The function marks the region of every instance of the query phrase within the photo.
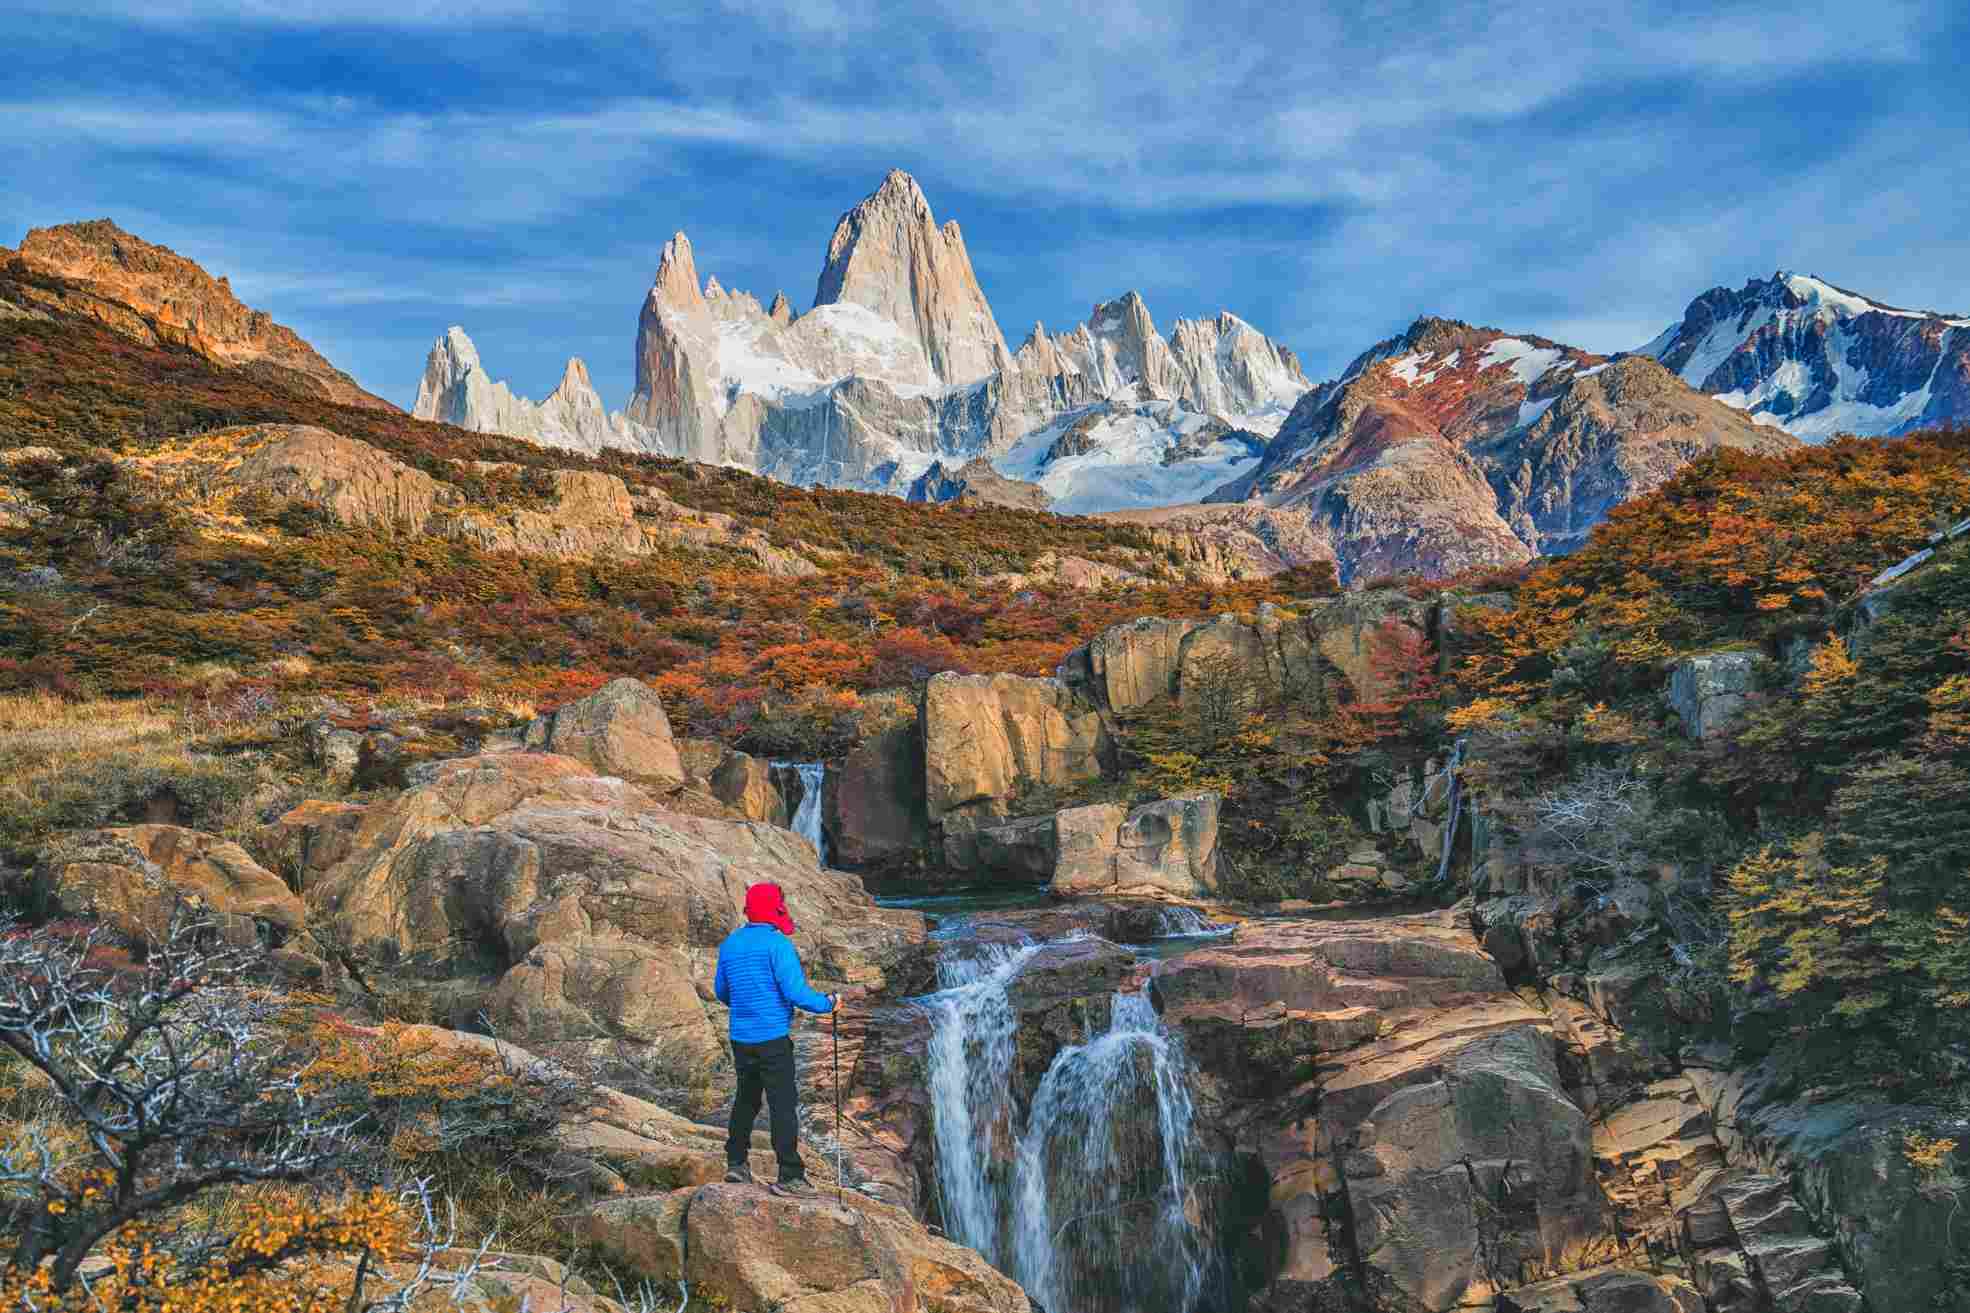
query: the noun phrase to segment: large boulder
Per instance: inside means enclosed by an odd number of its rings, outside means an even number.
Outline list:
[[[993,1269],[974,1251],[930,1235],[917,1221],[896,1209],[860,1198],[783,1200],[762,1191],[712,1185],[695,1197],[687,1219],[687,1275],[702,1288],[725,1292],[735,1309],[822,1313],[1027,1313],[1031,1304],[1015,1283]]]
[[[781,884],[799,928],[795,940],[811,977],[834,984],[878,985],[924,936],[921,915],[876,908],[853,877],[822,869],[811,846],[787,830],[760,823],[710,819],[669,811],[657,797],[617,777],[598,777],[569,757],[513,752],[443,761],[424,783],[369,808],[345,858],[312,882],[307,897],[316,915],[350,951],[382,967],[470,984],[504,1035],[548,1051],[627,1047],[646,1064],[705,1078],[723,1069],[722,1013],[710,990],[718,942],[739,924],[745,888],[761,880]]]
[[[918,720],[913,716],[906,721],[882,729],[859,742],[829,775],[826,795],[828,831],[833,838],[833,856],[840,865],[853,868],[903,860],[922,852],[927,841],[928,819],[926,812],[924,746]]]
[[[1317,604],[1306,621],[1319,654],[1345,677],[1356,698],[1371,702],[1386,694],[1390,672],[1382,668],[1382,652],[1398,643],[1420,647],[1425,642],[1433,603],[1416,599],[1397,589],[1378,589],[1346,594]]]
[[[850,1192],[799,1199],[782,1198],[756,1187],[715,1184],[656,1198],[602,1201],[581,1224],[582,1233],[604,1258],[619,1262],[640,1276],[667,1284],[683,1281],[710,1305],[745,1313],[1030,1313],[1031,1304],[1016,1284],[990,1267],[976,1252],[934,1236],[906,1212]]]
[[[170,825],[138,825],[85,832],[57,842],[42,857],[39,883],[63,914],[99,919],[123,935],[152,939],[164,933],[179,902],[188,902],[215,918],[229,939],[246,943],[257,937],[277,944],[302,930],[305,918],[302,901],[280,878],[258,864],[237,844],[210,834]]]
[[[1053,817],[1055,861],[1051,889],[1062,896],[1153,897],[1195,898],[1211,894],[1217,887],[1218,794],[1203,793],[1162,800],[1130,809],[1118,804],[1103,804],[1062,810]]]
[[[1728,651],[1684,658],[1674,666],[1664,696],[1669,709],[1676,713],[1685,733],[1694,740],[1714,737],[1730,724],[1745,706],[1755,688],[1755,663],[1758,655],[1748,651]]]
[[[1097,696],[1114,713],[1125,716],[1157,701],[1175,696],[1184,639],[1199,626],[1195,620],[1144,618],[1108,629],[1088,644],[1084,657]]]
[[[728,751],[709,773],[707,783],[712,795],[743,818],[783,826],[788,823],[789,813],[786,799],[772,779],[772,766],[768,760],[738,751]]]
[[[437,507],[456,499],[453,489],[369,444],[319,428],[302,425],[267,425],[246,432],[250,444],[241,458],[221,477],[225,485],[268,492],[317,508],[338,523],[403,536],[421,535]]]
[[[926,685],[921,713],[924,737],[927,814],[930,822],[943,828],[946,860],[954,869],[971,869],[977,861],[970,835],[979,825],[1013,815],[1018,801],[1040,792],[1060,790],[1098,776],[1111,747],[1099,713],[1078,699],[1062,681],[1006,675],[963,675],[947,672],[932,677]]]
[[[576,759],[603,773],[642,783],[681,784],[686,774],[659,695],[636,679],[621,677],[586,697],[536,719],[527,729],[526,747]]]

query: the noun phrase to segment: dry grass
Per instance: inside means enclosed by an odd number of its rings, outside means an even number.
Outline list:
[[[152,801],[168,795],[181,823],[224,829],[235,807],[261,779],[255,762],[202,755],[191,750],[192,724],[186,711],[141,700],[67,701],[38,692],[0,696],[0,859],[28,863],[39,844],[56,831],[143,820]]]

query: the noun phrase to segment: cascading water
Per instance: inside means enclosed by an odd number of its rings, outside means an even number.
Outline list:
[[[1160,938],[1195,938],[1223,936],[1230,933],[1233,927],[1208,921],[1197,909],[1180,906],[1170,906],[1158,910],[1157,930]]]
[[[1002,1197],[1016,1133],[1011,1090],[1011,1070],[1018,1019],[1008,996],[1008,987],[1039,945],[980,945],[975,955],[947,956],[939,964],[940,991],[924,1002],[931,1021],[928,1061],[938,1181],[946,1234],[977,1250],[995,1266],[1008,1271],[1010,1252],[1005,1242]]]
[[[1213,1260],[1191,1188],[1196,1156],[1186,1064],[1178,1042],[1161,1025],[1146,993],[1115,995],[1107,1033],[1058,1053],[1035,1095],[1019,1150],[1014,1255],[1016,1278],[1048,1313],[1180,1313],[1198,1306]]]
[[[828,856],[822,822],[822,809],[826,768],[824,763],[805,763],[773,762],[774,768],[796,772],[802,786],[802,794],[789,827],[813,844],[818,854],[820,865],[826,867]]]
[[[1007,990],[1041,945],[981,945],[939,963],[941,990],[922,1001],[931,1022],[928,1058],[937,1175],[945,1232],[1021,1282],[1046,1313],[1185,1313],[1196,1308],[1211,1270],[1212,1250],[1194,1187],[1200,1180],[1187,1066],[1179,1044],[1158,1020],[1146,993],[1114,995],[1108,1030],[1085,1043],[1060,1050],[1039,1085],[1021,1131],[1012,1074],[1019,1018]]]

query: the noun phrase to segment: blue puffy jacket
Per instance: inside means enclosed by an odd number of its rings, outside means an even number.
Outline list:
[[[760,923],[750,923],[729,935],[720,946],[715,979],[716,998],[730,1007],[730,1038],[734,1043],[759,1044],[787,1036],[794,1007],[816,1013],[827,1013],[833,1009],[829,998],[813,990],[806,981],[793,941],[775,927]]]

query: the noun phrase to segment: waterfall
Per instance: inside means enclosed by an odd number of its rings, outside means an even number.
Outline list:
[[[822,809],[826,768],[824,763],[807,763],[773,762],[775,768],[796,772],[802,786],[802,793],[789,827],[812,843],[816,850],[820,865],[826,867],[828,854],[822,824]]]
[[[1116,994],[1107,1031],[1057,1054],[1036,1091],[1022,1131],[1013,1071],[1019,1019],[1008,988],[1042,945],[980,945],[970,954],[947,956],[939,965],[940,991],[920,1001],[932,1024],[927,1054],[937,1181],[945,1232],[1018,1280],[1046,1313],[1185,1313],[1196,1308],[1212,1268],[1211,1242],[1193,1186],[1200,1182],[1187,1064],[1177,1039],[1162,1027],[1146,993]]]
[[[1197,909],[1181,906],[1171,906],[1158,909],[1157,932],[1159,938],[1190,938],[1213,937],[1229,934],[1233,927],[1208,921]]]
[[[1040,946],[1032,945],[981,945],[975,956],[947,955],[939,964],[940,991],[922,1003],[931,1020],[928,1063],[938,1182],[946,1234],[978,1251],[995,1266],[1008,1271],[1010,1256],[1002,1237],[1000,1200],[1007,1166],[1014,1156],[1015,1114],[1011,1094],[1011,1072],[1018,1018],[1008,996],[1008,986]]]
[[[1211,1251],[1190,1187],[1193,1174],[1192,1114],[1186,1063],[1175,1037],[1162,1028],[1146,993],[1115,994],[1107,1032],[1057,1055],[1038,1088],[1019,1147],[1013,1272],[1035,1301],[1052,1313],[1179,1313],[1196,1307],[1211,1267]]]

